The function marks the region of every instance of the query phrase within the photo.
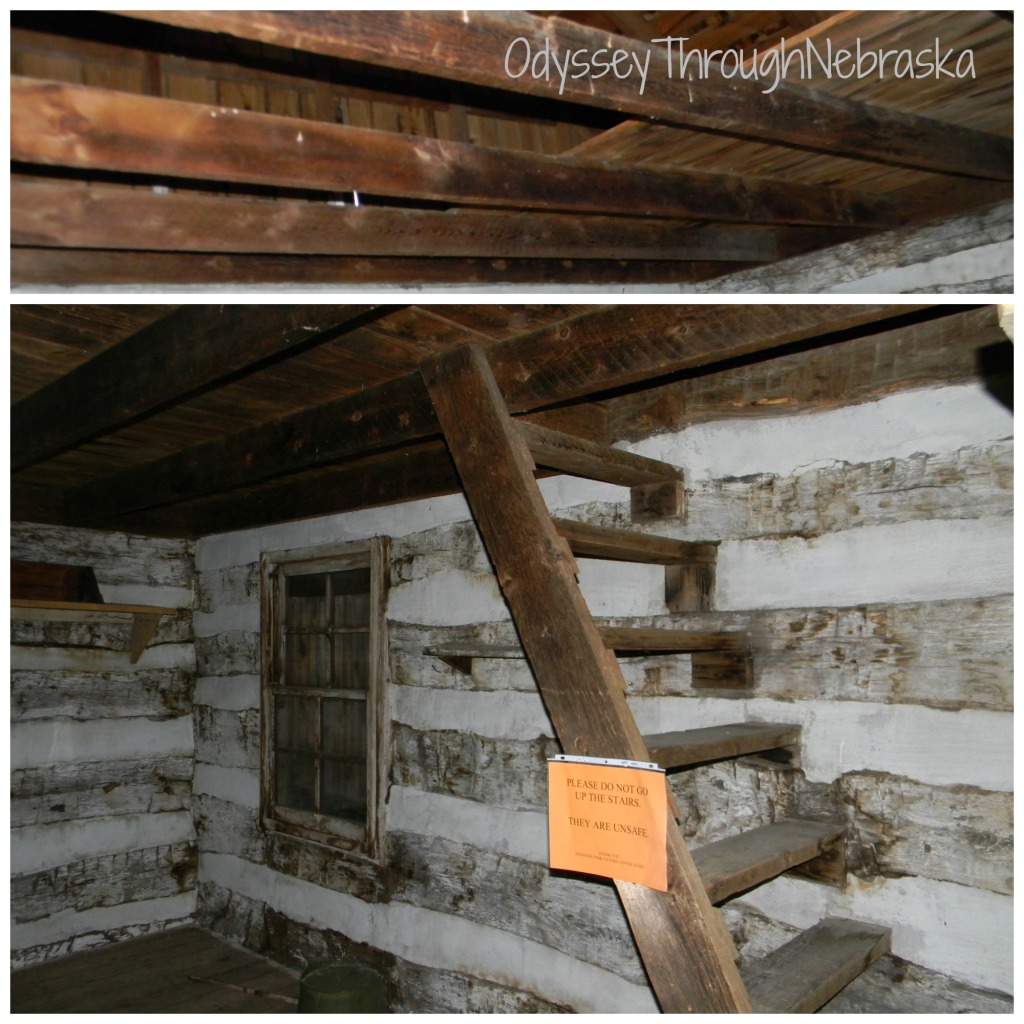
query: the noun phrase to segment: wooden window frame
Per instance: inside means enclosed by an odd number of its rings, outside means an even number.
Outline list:
[[[264,828],[320,843],[364,860],[383,862],[383,807],[389,757],[389,719],[386,702],[389,668],[386,609],[389,574],[389,538],[378,537],[365,541],[263,553],[261,557],[261,815]],[[275,728],[274,697],[279,692],[289,692],[280,682],[283,675],[283,631],[284,585],[289,576],[369,567],[370,571],[370,601],[369,676],[367,694],[367,812],[365,824],[277,806],[275,800],[274,732]]]

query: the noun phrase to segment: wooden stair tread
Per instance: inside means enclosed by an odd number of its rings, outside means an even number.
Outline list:
[[[841,918],[828,918],[803,933],[772,953],[740,970],[756,1013],[809,1013],[819,1009],[877,959],[890,950],[891,930],[885,927]]]
[[[727,652],[746,651],[748,643],[747,635],[739,631],[664,630],[653,628],[598,627],[598,631],[606,647],[621,653],[680,653],[718,651]],[[506,644],[469,641],[453,641],[424,647],[424,653],[441,658],[490,658],[505,659],[524,658],[524,652],[520,644]]]
[[[682,471],[677,467],[592,441],[540,426],[520,419],[513,422],[526,444],[536,465],[574,475],[629,487],[656,484],[682,480]]]
[[[649,652],[746,651],[750,645],[748,635],[741,631],[708,631],[599,626],[598,631],[606,647],[619,652]]]
[[[693,858],[711,901],[715,903],[775,877],[792,868],[816,858],[841,840],[845,832],[845,826],[797,819],[791,819],[753,829],[692,850]]]
[[[597,627],[605,646],[622,656],[679,653],[689,653],[691,657],[691,684],[695,689],[708,688],[722,690],[748,689],[753,685],[751,658],[746,646],[746,634],[726,632],[672,631]],[[424,653],[439,658],[465,674],[471,674],[473,659],[521,659],[526,657],[521,645],[460,641],[425,646]]]
[[[779,723],[746,722],[645,736],[651,759],[666,769],[683,767],[694,764],[741,756],[793,744],[798,740],[800,732],[799,725]]]
[[[632,562],[663,565],[698,564],[715,564],[718,544],[711,542],[689,542],[631,531],[597,526],[576,521],[555,518],[553,522],[559,534],[568,541],[573,554],[583,557],[611,559]]]

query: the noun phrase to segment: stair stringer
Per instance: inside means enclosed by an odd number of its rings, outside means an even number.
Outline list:
[[[624,681],[617,660],[603,643],[576,582],[576,563],[565,541],[558,535],[534,477],[535,464],[506,407],[484,353],[475,347],[453,349],[423,363],[420,368],[469,502],[562,748],[567,753],[650,761],[646,747],[626,702]],[[751,1012],[750,1002],[736,966],[736,951],[719,912],[711,905],[680,831],[670,824],[667,841],[669,891],[665,894],[631,882],[615,883],[662,1012]]]

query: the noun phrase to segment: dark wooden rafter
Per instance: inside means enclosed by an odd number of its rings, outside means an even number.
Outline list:
[[[291,11],[283,12],[183,11],[131,12],[133,16],[362,62],[595,106],[666,122],[950,174],[1001,180],[1012,180],[1013,147],[1010,139],[827,94],[783,81],[768,95],[760,82],[715,74],[699,78],[691,62],[686,79],[669,77],[665,48],[601,32],[558,18],[541,18],[522,12],[418,11]],[[620,79],[608,74],[597,83],[587,77],[538,79],[527,73],[513,79],[505,70],[505,55],[510,43],[521,36],[535,53],[548,42],[554,52],[619,48],[649,62],[644,92],[640,94],[637,77]]]
[[[605,649],[575,582],[572,556],[554,528],[533,476],[534,462],[507,412],[487,359],[479,349],[461,347],[427,361],[420,367],[468,498],[564,751],[647,761],[647,750],[626,704],[624,682],[614,658]],[[679,831],[670,828],[668,840],[669,892],[662,893],[634,883],[615,882],[655,992],[664,1012],[729,1012],[750,1010],[734,961],[735,951],[722,922],[712,907]]]
[[[695,172],[667,173],[578,164],[554,158],[374,130],[13,76],[11,90],[11,158],[16,161],[55,166],[324,191],[333,194],[353,192],[475,205],[769,223],[889,227],[898,224],[897,208],[887,198],[755,178]]]
[[[190,192],[154,193],[147,190],[14,180],[11,185],[11,240],[14,245],[163,251],[398,256],[520,258],[650,259],[696,261],[769,262],[778,256],[773,230],[699,225],[661,219],[456,208],[442,211],[347,205],[343,207],[302,200],[197,195]]]
[[[188,517],[181,525],[183,531],[197,537],[222,531],[226,528],[241,529],[309,517],[383,506],[416,498],[434,497],[460,490],[457,474],[443,441],[427,441],[349,464],[345,463],[325,471],[288,477],[236,493],[208,498],[187,506]],[[157,514],[173,512],[173,507],[155,510]]]
[[[199,537],[228,529],[240,529],[320,515],[328,515],[454,493],[461,489],[458,476],[443,439],[435,439],[403,445],[400,449],[286,477],[228,493],[177,506],[167,506],[132,515],[129,522],[108,521],[100,525],[112,528],[132,528],[133,523],[160,535]],[[528,414],[531,420],[555,422],[579,434],[606,435],[606,424],[602,409],[592,403]],[[45,521],[66,521],[58,494],[36,495],[30,489],[19,488],[15,480],[14,488],[27,492],[11,498],[17,507],[40,508]],[[552,471],[540,468],[536,477],[550,476]]]
[[[488,357],[509,408],[517,414],[586,397],[603,391],[841,329],[870,324],[892,315],[892,307],[884,304],[859,305],[747,306],[728,305],[603,307],[572,320],[491,346]],[[437,420],[419,375],[413,373],[330,402],[77,488],[68,499],[83,522],[109,519],[132,511],[171,504],[424,439],[440,432]]]
[[[177,309],[15,404],[11,411],[12,469],[16,470],[117,429],[130,422],[222,383],[229,377],[253,371],[273,358],[287,356],[334,337],[360,322],[377,307],[370,305],[190,305]]]
[[[375,286],[385,283],[420,286],[439,284],[534,284],[538,281],[558,281],[564,284],[612,285],[693,282],[743,268],[744,264],[736,262],[594,259],[542,259],[423,257],[391,257],[174,252],[15,246],[11,251],[11,284],[22,286],[85,285],[195,285],[283,284]]]

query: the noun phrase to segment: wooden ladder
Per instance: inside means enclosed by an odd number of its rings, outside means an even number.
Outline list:
[[[662,563],[679,568],[666,582],[685,601],[706,599],[713,577],[713,545],[696,545],[552,520],[533,474],[538,466],[630,486],[634,511],[645,516],[678,508],[683,484],[677,468],[511,418],[483,351],[473,346],[450,350],[419,366],[467,497],[562,749],[569,754],[655,762],[673,768],[784,747],[797,741],[798,726],[752,723],[642,737],[626,702],[626,686],[614,650],[690,650],[712,659],[704,671],[705,684],[749,685],[749,651],[737,634],[600,630],[579,591],[575,555]],[[741,979],[735,946],[714,903],[806,862],[820,878],[835,873],[844,830],[814,822],[781,822],[690,852],[679,829],[670,824],[667,840],[669,892],[663,893],[631,882],[614,882],[662,1012],[807,1012],[818,1008],[889,947],[889,929],[841,919],[826,920],[759,962]],[[509,655],[466,646],[437,653],[465,670],[471,657]]]

